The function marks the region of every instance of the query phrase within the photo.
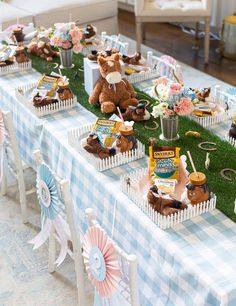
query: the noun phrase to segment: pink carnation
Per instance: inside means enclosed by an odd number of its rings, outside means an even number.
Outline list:
[[[169,87],[169,94],[172,95],[177,95],[181,93],[182,89],[182,85],[178,83],[171,83]]]
[[[162,84],[167,85],[168,80],[166,76],[161,76],[163,77],[159,77],[159,78],[152,81],[154,85],[157,85]]]
[[[73,49],[74,53],[78,54],[79,53],[81,49],[81,45],[79,44],[75,44],[73,47]]]
[[[177,114],[181,116],[185,116],[189,115],[193,112],[194,108],[194,106],[190,99],[186,97],[182,97],[179,102],[178,101],[176,106],[174,106],[174,110]]]
[[[69,41],[66,41],[62,42],[62,47],[63,49],[67,49],[71,48],[71,43]]]
[[[70,30],[70,34],[72,39],[72,43],[75,44],[79,43],[81,41],[82,37],[82,32],[77,28],[72,29]]]
[[[163,110],[163,114],[168,117],[170,117],[174,115],[174,111],[170,109],[166,108],[168,109]]]
[[[62,39],[56,36],[52,37],[50,41],[51,45],[59,47],[62,47]]]

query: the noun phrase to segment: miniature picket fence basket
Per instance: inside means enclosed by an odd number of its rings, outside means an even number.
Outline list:
[[[146,60],[147,66],[150,70],[137,73],[134,73],[130,75],[125,76],[130,83],[136,83],[155,78],[162,76],[166,76],[167,78],[171,80],[175,80],[174,74],[178,76],[178,72],[181,70],[181,66],[177,64],[178,65],[174,65],[170,63],[168,63],[159,57],[155,56],[154,56],[152,51],[148,51]]]
[[[226,135],[226,139],[232,146],[236,147],[236,139],[233,138],[228,135],[227,137]]]
[[[191,119],[195,121],[199,124],[205,127],[211,126],[230,119],[234,116],[236,115],[236,97],[234,98],[225,92],[221,90],[220,86],[218,85],[217,84],[214,88],[214,92],[213,97],[214,103],[218,104],[219,106],[225,108],[228,104],[228,110],[224,110],[226,111],[213,116],[201,117],[194,116],[194,115],[190,116]]]
[[[86,151],[81,144],[82,139],[88,136],[91,131],[93,127],[93,123],[89,125],[85,125],[79,128],[72,129],[68,131],[68,140],[69,144],[77,150],[80,154],[86,158],[89,163],[93,165],[96,169],[101,172],[109,169],[117,167],[144,157],[145,155],[145,147],[142,143],[137,140],[137,148],[124,153],[119,153],[113,156],[103,159],[101,159]]]
[[[122,176],[120,180],[122,193],[123,191],[151,220],[154,223],[159,227],[164,230],[165,229],[172,228],[179,223],[191,219],[200,215],[204,213],[209,212],[215,209],[216,205],[216,195],[211,194],[211,199],[198,204],[193,206],[194,207],[184,209],[179,211],[179,212],[169,216],[165,216],[157,212],[152,208],[148,202],[148,200],[143,198],[143,197],[137,190],[132,187],[133,184],[137,184],[140,180],[148,174],[148,168],[143,168],[133,172],[129,174]]]
[[[58,99],[58,102],[43,106],[39,107],[35,107],[32,102],[26,94],[36,88],[37,84],[37,82],[33,82],[35,83],[28,84],[24,86],[21,86],[15,89],[15,94],[17,99],[27,108],[34,114],[39,117],[43,117],[43,116],[55,113],[60,111],[63,110],[69,109],[77,105],[77,98],[78,97],[74,96],[73,99],[62,100]]]
[[[107,35],[107,33],[106,32],[102,32],[100,36],[98,38],[100,41],[100,43],[94,45],[90,45],[82,48],[81,53],[85,56],[86,56],[92,52],[90,51],[96,50],[100,51],[104,51],[107,49],[115,48],[119,50],[121,54],[123,54],[127,55],[128,51],[128,46],[129,46],[128,42],[125,42],[121,41],[121,36],[120,34],[116,35]]]
[[[24,71],[31,69],[32,69],[32,63],[30,59],[28,62],[23,63],[19,63],[15,62],[14,64],[8,65],[4,67],[0,67],[0,76],[1,76],[13,73]]]

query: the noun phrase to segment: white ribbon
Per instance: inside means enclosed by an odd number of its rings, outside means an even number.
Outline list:
[[[44,244],[49,237],[53,227],[55,228],[55,231],[59,239],[59,242],[61,247],[59,255],[55,262],[56,266],[58,267],[64,260],[68,252],[68,236],[66,233],[65,228],[67,225],[65,221],[63,220],[61,216],[57,216],[54,220],[49,220],[51,219],[47,218],[41,230],[36,236],[36,237],[29,241],[28,243],[33,244],[33,250],[37,249],[38,248]]]

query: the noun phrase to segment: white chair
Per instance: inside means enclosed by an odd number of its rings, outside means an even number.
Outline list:
[[[81,242],[81,235],[77,227],[75,218],[73,213],[74,209],[70,192],[69,181],[64,179],[60,179],[42,160],[41,152],[38,150],[34,152],[34,158],[37,164],[37,192],[41,208],[41,232],[33,239],[29,243],[34,243],[34,249],[42,245],[42,236],[45,242],[49,237],[49,254],[48,271],[52,274],[55,270],[56,262],[60,265],[65,258],[66,252],[74,261],[76,274],[76,278],[78,294],[78,306],[86,306],[85,302],[84,277],[83,278],[84,273]],[[48,197],[48,190],[44,183],[41,183],[42,175],[38,173],[44,168],[49,170],[52,175],[52,179],[50,185],[50,194]],[[66,250],[64,254],[61,258],[60,262],[56,261],[56,247],[56,242],[61,243],[61,251]],[[43,227],[47,227],[46,222],[47,217],[53,224],[49,230]],[[45,210],[49,209],[53,208],[53,215],[50,216]],[[52,199],[52,196],[54,196],[53,204],[47,201]],[[69,248],[69,242],[72,242],[72,248]],[[58,200],[57,202],[55,199],[55,195]],[[53,189],[53,184],[56,188]]]
[[[135,255],[128,254],[123,250],[109,237],[109,239],[112,243],[118,257],[119,263],[120,281],[119,279],[117,291],[115,294],[116,298],[113,300],[114,296],[110,298],[108,302],[107,299],[103,300],[105,306],[107,302],[111,306],[120,305],[125,306],[129,305],[134,306],[140,306],[139,301],[138,287],[137,274],[137,260]],[[89,208],[86,211],[86,215],[88,219],[89,225],[89,229],[98,227],[106,234],[105,232],[95,219],[93,209]],[[114,255],[112,255],[112,259],[114,262]],[[97,306],[96,302],[93,306]],[[85,252],[85,245],[83,248]],[[93,254],[94,258],[97,256]],[[84,240],[86,236],[85,233]],[[86,267],[86,261],[85,264]]]
[[[204,20],[205,26],[205,49],[204,53],[205,57],[205,64],[208,64],[209,56],[210,32],[210,28],[211,10],[212,0],[149,0],[134,0],[135,8],[136,26],[137,51],[141,51],[142,35],[142,24],[148,22],[148,23],[153,22],[194,22],[198,23]]]
[[[3,146],[3,173],[1,185],[1,194],[6,196],[7,192],[7,171],[8,169],[17,181],[18,185],[21,210],[23,223],[27,223],[27,196],[35,192],[35,188],[30,188],[32,189],[26,191],[26,188],[24,178],[24,172],[28,167],[22,160],[20,154],[17,142],[17,140],[14,128],[12,116],[11,112],[7,111],[0,111],[3,120],[5,132],[5,136]]]

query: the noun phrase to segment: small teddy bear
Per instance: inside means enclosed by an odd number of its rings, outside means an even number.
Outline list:
[[[39,41],[38,43],[34,41],[28,45],[28,52],[48,61],[52,61],[53,59],[53,57],[55,57],[59,56],[59,53],[53,50],[52,49],[50,44],[43,41]]]
[[[26,53],[24,49],[24,47],[17,47],[15,53],[15,58],[16,62],[20,64],[23,63],[28,62],[29,60]]]
[[[116,150],[113,148],[110,149],[103,147],[98,137],[95,133],[90,133],[86,140],[87,142],[85,146],[84,147],[85,150],[90,153],[97,154],[100,159],[103,159],[116,154]]]
[[[138,100],[135,98],[136,94],[131,84],[124,77],[122,80],[121,71],[120,58],[119,54],[115,54],[110,57],[104,58],[100,56],[98,58],[98,63],[100,66],[100,70],[101,76],[96,83],[92,93],[89,98],[89,103],[93,105],[100,104],[102,113],[114,113],[119,105],[119,109],[126,110],[130,106],[135,106],[138,104]]]
[[[194,90],[196,94],[199,101],[206,102],[206,99],[210,96],[211,90],[210,86],[209,88],[205,88],[202,90],[194,89],[196,90]]]
[[[137,106],[133,107],[134,106],[129,106],[126,110],[122,115],[123,119],[126,121],[130,121],[132,120],[137,122],[138,121],[145,121],[150,119],[150,114],[146,108],[146,105],[143,103],[139,103]]]
[[[136,52],[134,55],[130,56],[126,55],[122,55],[122,59],[125,64],[132,65],[143,65],[145,63],[145,59],[142,56],[140,52]]]
[[[109,56],[113,56],[111,55],[116,54],[118,53],[119,55],[119,50],[115,48],[110,48],[112,49],[108,49],[104,51],[102,51],[92,50],[90,54],[88,54],[87,58],[91,61],[97,62],[98,57],[100,56],[105,58]]]
[[[58,103],[58,100],[48,96],[42,97],[44,96],[41,96],[38,92],[33,98],[33,104],[36,108],[39,107],[47,106],[48,105]]]
[[[176,213],[178,213],[178,211],[187,208],[187,205],[182,203],[183,202],[174,199],[163,197],[159,195],[157,186],[156,185],[152,185],[154,186],[151,186],[147,195],[148,202],[153,209],[161,214],[167,216]]]

